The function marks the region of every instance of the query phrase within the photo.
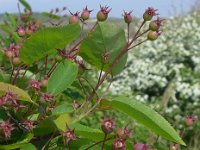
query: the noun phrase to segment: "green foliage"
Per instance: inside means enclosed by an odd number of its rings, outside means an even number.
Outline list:
[[[89,34],[89,35],[84,41],[81,45],[80,50],[80,55],[89,63],[99,69],[103,68],[105,72],[111,64],[112,64],[114,60],[123,49],[125,47],[126,43],[125,34],[123,29],[113,24],[107,23],[102,23],[98,22],[97,26],[93,32]],[[111,73],[114,75],[118,74],[122,71],[126,63],[127,57],[127,55],[124,55],[113,69]],[[105,56],[105,61],[104,58],[104,54]]]
[[[32,11],[31,7],[27,2],[26,0],[19,0],[19,1],[24,7],[30,11]]]
[[[29,143],[30,144],[26,144],[21,147],[20,146],[20,150],[37,150],[35,146],[34,145]]]
[[[103,139],[104,135],[104,134],[101,130],[97,129],[94,129],[80,124],[74,123],[76,124],[70,124],[71,129],[72,128],[75,128],[76,135],[77,134],[84,137],[89,139],[93,141],[99,141]]]
[[[33,35],[27,40],[24,43],[20,50],[20,57],[23,62],[27,64],[31,64],[36,61],[41,59],[47,55],[53,53],[51,52],[55,51],[55,48],[62,48],[64,47],[79,35],[80,31],[80,26],[77,24],[73,25],[69,25],[61,27],[49,27],[42,29]]]
[[[23,90],[17,87],[10,84],[5,83],[1,82],[0,83],[0,88],[1,86],[0,90],[0,94],[1,93],[3,94],[7,92],[11,92],[18,97],[17,98],[17,99],[30,102],[33,103],[33,102],[28,94]]]
[[[47,91],[51,93],[53,95],[55,95],[63,91],[72,84],[75,79],[76,79],[78,72],[78,66],[69,60],[65,60],[67,61],[62,62],[58,65],[56,69],[51,76],[48,82]]]
[[[6,145],[0,145],[0,149],[3,150],[8,150],[17,149],[22,147],[28,143],[33,137],[34,135],[32,133],[28,133],[23,135],[22,135],[17,142],[12,144]]]
[[[149,107],[131,99],[117,96],[110,101],[107,101],[108,96],[106,95],[110,88],[111,84],[105,86],[105,82],[115,80],[114,76],[122,72],[125,66],[130,48],[135,41],[145,34],[139,28],[135,35],[130,33],[127,38],[124,29],[115,24],[103,22],[98,22],[90,29],[86,29],[84,19],[79,22],[82,26],[75,24],[60,26],[62,23],[62,17],[55,16],[66,10],[66,6],[62,9],[57,8],[52,14],[46,13],[42,14],[48,18],[48,23],[54,27],[49,27],[46,23],[33,18],[30,5],[24,0],[19,1],[27,10],[18,17],[7,13],[9,22],[0,26],[4,31],[5,38],[1,36],[2,40],[1,44],[5,52],[1,53],[2,59],[0,74],[0,108],[0,139],[2,139],[0,149],[37,149],[66,149],[86,149],[87,147],[94,146],[90,149],[111,149],[112,143],[120,139],[123,146],[126,142],[126,149],[132,149],[134,139],[129,132],[133,126],[125,127],[125,123],[131,122],[126,120],[119,127],[117,118],[105,115],[104,111],[116,113],[116,109],[127,118],[136,120],[159,135],[171,141],[184,145],[185,144],[176,132],[163,117]],[[92,120],[96,117],[100,120],[103,115],[105,120],[96,122],[92,128],[87,121],[88,118]],[[93,75],[89,76],[85,75],[92,70],[98,73],[98,77],[93,80]],[[73,20],[78,21],[78,12],[70,17]],[[110,12],[109,7],[101,7],[101,11]],[[111,132],[107,136],[106,128],[111,128]],[[91,12],[86,7],[84,10],[89,14]],[[21,63],[13,65],[16,59]],[[97,114],[101,114],[101,116],[93,116]],[[144,41],[136,45],[143,44]],[[15,34],[11,33],[16,30]],[[55,23],[53,19],[57,19]],[[106,102],[102,104],[102,101]]]
[[[52,116],[54,116],[55,114],[55,116],[67,113],[72,113],[74,109],[73,108],[72,106],[67,103],[63,103],[65,104],[62,104],[56,107],[55,108],[52,112]]]
[[[111,102],[111,106],[115,109],[124,113],[128,115],[142,124],[156,133],[161,136],[167,139],[178,143],[182,145],[186,145],[185,144],[181,139],[177,133],[167,121],[160,115],[156,112],[145,105],[134,100],[121,96],[123,97],[114,98]]]

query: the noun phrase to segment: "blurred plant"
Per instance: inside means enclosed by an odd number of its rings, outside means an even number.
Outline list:
[[[84,120],[91,117],[97,113],[105,110],[110,111],[121,112],[130,117],[131,121],[134,119],[160,136],[178,144],[185,145],[185,144],[173,127],[159,114],[147,106],[139,102],[124,96],[106,96],[112,83],[114,78],[123,71],[130,50],[142,45],[144,42],[157,40],[161,33],[162,19],[152,20],[157,14],[157,10],[149,7],[143,14],[143,20],[136,32],[132,34],[129,32],[125,34],[124,29],[113,24],[105,22],[111,10],[108,6],[101,6],[97,14],[95,24],[88,30],[85,29],[88,23],[89,16],[91,12],[87,7],[81,12],[72,13],[68,8],[64,7],[61,9],[57,8],[49,13],[43,13],[49,18],[43,22],[36,19],[32,16],[32,10],[29,4],[24,0],[18,0],[26,8],[22,13],[19,6],[19,16],[7,15],[11,24],[7,23],[2,27],[10,30],[4,30],[4,33],[1,52],[0,93],[0,125],[1,129],[0,134],[0,149],[26,149],[31,146],[34,149],[88,149],[99,147],[102,149],[109,149],[120,150],[131,149],[136,146],[138,150],[138,144],[135,145],[130,131],[127,124],[124,128],[116,128],[115,117],[105,117],[101,124],[101,130],[95,126],[92,128],[87,124],[83,124]],[[100,72],[94,82],[90,82],[91,77],[87,77],[83,74],[90,71],[89,67]],[[127,13],[125,11],[124,20],[127,25],[127,31],[130,31],[132,19],[131,12]],[[67,26],[61,16],[67,10],[70,12]],[[99,90],[105,81],[108,83],[103,91]],[[144,148],[154,147],[153,143],[150,146],[143,145]]]

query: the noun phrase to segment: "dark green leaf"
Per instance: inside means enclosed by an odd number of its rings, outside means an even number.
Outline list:
[[[23,146],[27,143],[33,138],[33,134],[32,133],[29,133],[22,135],[22,137],[18,140],[19,141],[13,144],[5,145],[0,145],[0,149],[3,150],[8,150],[15,149],[19,148]]]
[[[80,26],[77,24],[73,25],[69,25],[60,27],[49,27],[42,29],[35,33],[27,40],[24,43],[20,50],[20,57],[22,61],[26,64],[31,64],[36,61],[44,57],[54,51],[55,51],[55,48],[62,48],[64,47],[79,35],[80,31]]]
[[[55,132],[56,127],[55,126],[49,118],[48,118],[44,120],[39,122],[39,123],[33,130],[35,136],[42,136],[53,132],[54,130]]]
[[[182,145],[186,145],[185,144],[181,138],[180,139],[179,135],[167,121],[160,115],[155,111],[143,104],[131,99],[124,97],[121,96],[116,98],[111,101],[111,106],[115,109],[124,113],[128,115],[142,124],[156,133],[161,136],[167,139]]]
[[[53,95],[55,95],[63,91],[72,84],[74,80],[75,80],[78,73],[78,66],[69,60],[67,60],[65,61],[60,63],[55,70],[49,79],[47,89],[48,93],[49,92]]]
[[[26,0],[19,0],[20,3],[27,9],[31,11],[31,6],[28,4]]]
[[[103,70],[106,71],[110,65],[111,64],[112,64],[114,60],[123,49],[126,45],[126,41],[125,34],[123,29],[113,24],[103,23],[98,23],[98,24],[96,28],[84,41],[81,45],[80,50],[80,54],[87,62],[96,67],[99,69],[101,69],[103,65]],[[122,58],[112,70],[112,74],[115,75],[121,72],[125,65],[127,58],[127,54],[122,57]],[[105,56],[107,52],[108,60],[104,62],[103,56],[104,54]]]

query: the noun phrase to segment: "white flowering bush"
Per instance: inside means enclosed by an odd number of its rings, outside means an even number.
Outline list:
[[[153,107],[165,108],[165,112],[167,112],[169,118],[176,120],[175,126],[180,129],[184,127],[180,122],[183,122],[184,117],[188,115],[193,115],[198,116],[200,113],[200,65],[200,15],[196,12],[192,12],[186,16],[170,18],[166,20],[164,30],[160,38],[154,42],[147,42],[134,50],[132,52],[129,56],[127,66],[124,72],[113,83],[111,87],[112,93],[116,94],[123,91],[124,93],[141,101],[147,102],[148,101],[154,101]],[[193,137],[190,137],[189,141],[192,141]],[[196,126],[200,126],[197,121]],[[159,104],[161,105],[155,105],[155,103]]]

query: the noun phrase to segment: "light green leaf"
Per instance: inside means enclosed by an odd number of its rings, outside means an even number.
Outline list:
[[[26,64],[31,64],[36,61],[39,60],[52,52],[55,51],[55,48],[63,48],[74,39],[79,35],[80,31],[80,26],[77,24],[73,24],[75,25],[70,25],[59,27],[47,27],[43,29],[42,29],[35,33],[27,40],[23,43],[23,45],[20,50],[20,54],[19,54],[22,61]]]
[[[31,11],[31,6],[28,4],[26,0],[19,0],[20,3],[27,9]]]
[[[22,150],[37,150],[35,146],[33,144],[29,143],[24,145],[19,149]]]
[[[71,121],[70,115],[68,113],[64,113],[66,114],[63,114],[55,118],[52,117],[54,122],[58,129],[62,131],[66,131],[66,124],[69,124]]]
[[[73,112],[74,109],[73,109],[72,105],[68,104],[69,103],[65,103],[60,105],[56,107],[54,107],[56,108],[52,110],[52,116],[61,115],[62,114],[69,113]]]
[[[17,99],[30,102],[34,103],[31,99],[29,95],[23,90],[17,87],[7,83],[0,82],[0,93],[4,93],[3,94],[7,92],[11,92],[18,97],[17,98]]]
[[[160,115],[155,111],[145,105],[134,100],[130,99],[126,97],[121,96],[121,97],[114,98],[110,103],[113,108],[128,115],[129,116],[153,131],[159,135],[169,140],[185,146],[186,145],[183,140],[179,137],[179,135],[169,123]]]
[[[97,68],[101,69],[103,65],[103,70],[106,71],[111,64],[112,64],[114,60],[123,49],[125,47],[126,43],[125,33],[123,29],[113,24],[107,23],[101,23],[99,22],[97,26],[93,32],[84,40],[80,47],[80,54],[84,59],[86,61]],[[112,70],[112,74],[115,75],[121,72],[123,69],[126,63],[127,57],[127,53],[126,55],[120,59],[120,60]],[[108,57],[108,60],[104,62],[103,55],[105,55],[105,53]]]
[[[17,149],[23,146],[29,142],[33,137],[33,134],[32,133],[29,133],[22,135],[22,137],[18,140],[19,141],[13,144],[5,145],[0,145],[0,149],[3,150],[8,150]]]
[[[73,83],[73,82],[76,78],[78,73],[78,66],[69,60],[67,60],[65,61],[60,63],[56,68],[51,76],[48,81],[47,91],[51,93],[53,95],[55,95],[63,91]]]

